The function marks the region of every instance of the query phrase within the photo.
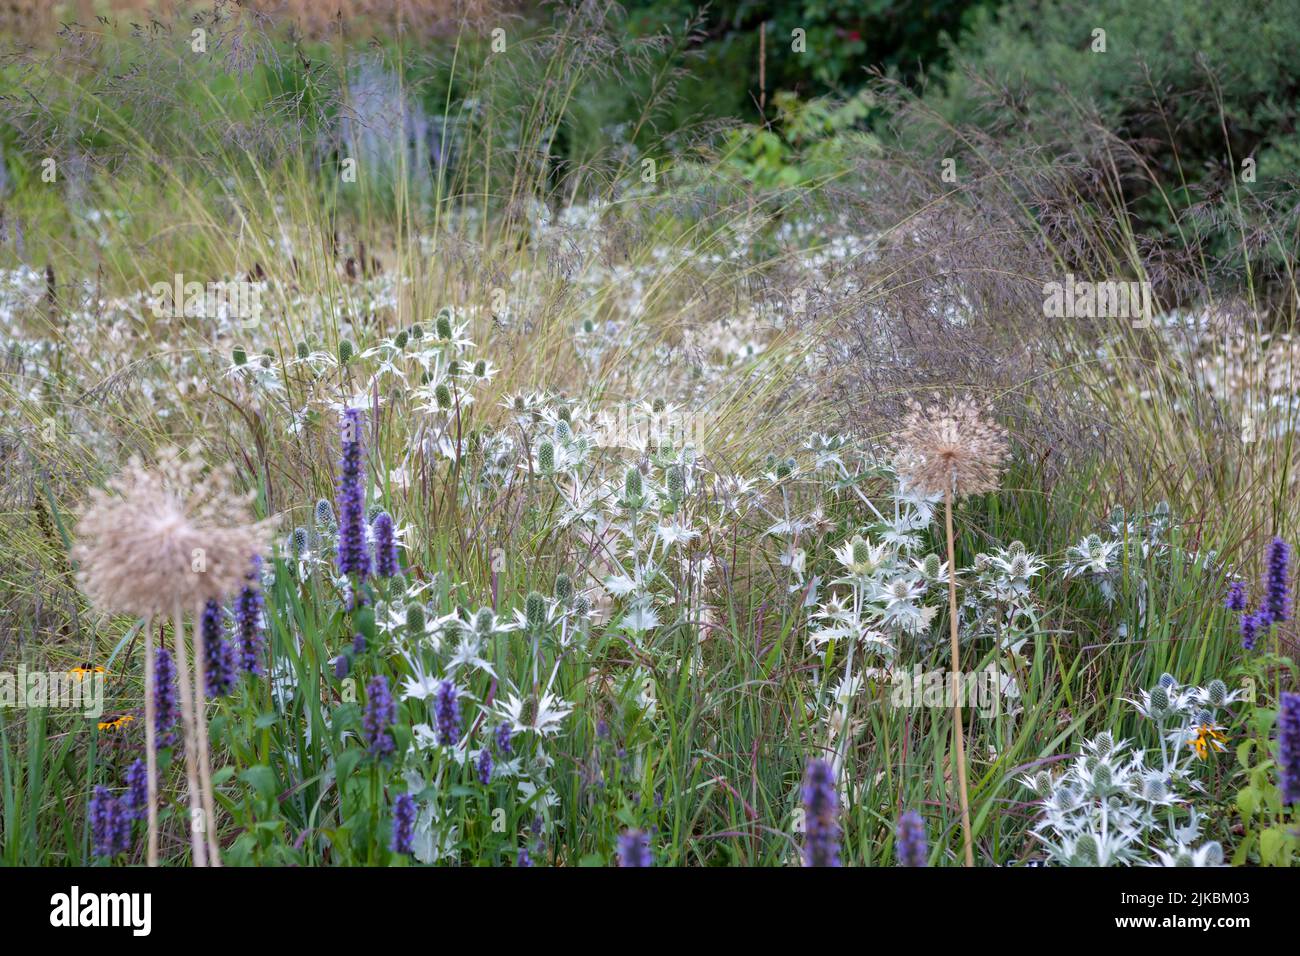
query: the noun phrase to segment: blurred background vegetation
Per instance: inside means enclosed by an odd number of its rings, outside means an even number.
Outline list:
[[[721,152],[737,175],[761,185],[788,186],[817,182],[849,157],[878,144],[933,153],[967,167],[981,159],[972,130],[1090,170],[1097,187],[1081,199],[1124,203],[1137,235],[1222,258],[1256,235],[1292,231],[1295,209],[1285,204],[1300,151],[1296,105],[1300,68],[1293,54],[1300,36],[1296,0],[1153,0],[1139,4],[1116,0],[865,0],[861,2],[719,2],[701,8],[688,0],[631,0],[611,12],[602,10],[589,36],[593,46],[617,36],[635,70],[591,73],[564,99],[549,146],[553,165],[583,165],[606,153],[686,144],[727,127]],[[1,197],[20,188],[37,172],[39,130],[22,108],[38,100],[38,83],[21,65],[34,47],[63,45],[65,58],[82,59],[87,83],[124,83],[136,67],[100,42],[89,43],[76,25],[146,38],[204,23],[231,27],[220,55],[242,67],[241,96],[260,88],[266,102],[248,104],[250,116],[269,104],[292,108],[298,121],[329,121],[325,106],[313,115],[324,47],[354,46],[357,58],[402,59],[402,81],[434,138],[447,142],[442,125],[456,121],[475,94],[473,72],[463,68],[490,53],[494,23],[514,42],[551,28],[563,5],[403,0],[262,0],[186,3],[175,0],[79,0],[69,3],[6,1],[0,7],[4,44]],[[196,119],[235,105],[208,81],[170,100]],[[123,115],[141,135],[174,136],[174,117]],[[58,135],[78,138],[77,151],[92,156],[105,145],[92,129],[65,126]],[[352,85],[382,91],[385,73],[355,66]],[[555,78],[520,75],[515,106],[525,110],[536,92],[531,84]],[[902,91],[911,99],[903,125],[898,100],[881,93]],[[1258,194],[1258,210],[1240,201],[1242,190]],[[440,54],[455,38],[458,63]],[[496,108],[509,109],[496,90]]]

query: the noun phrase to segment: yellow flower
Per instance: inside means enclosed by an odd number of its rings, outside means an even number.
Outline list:
[[[126,714],[114,719],[111,719],[98,722],[97,727],[100,730],[104,730],[111,731],[123,728],[127,723],[131,722],[135,719],[133,715]]]
[[[1226,737],[1217,727],[1207,724],[1202,724],[1198,729],[1194,738],[1189,742],[1189,746],[1193,749],[1200,760],[1206,760],[1210,751],[1221,752],[1225,750]]]

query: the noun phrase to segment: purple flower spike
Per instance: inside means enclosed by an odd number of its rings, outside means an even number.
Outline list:
[[[437,726],[437,735],[438,743],[445,746],[455,746],[460,736],[461,718],[457,690],[452,682],[445,680],[440,682],[435,695],[434,709]]]
[[[397,548],[394,536],[394,527],[392,517],[387,512],[380,512],[375,518],[371,526],[374,539],[375,555],[375,571],[379,577],[392,577],[399,573],[399,565]]]
[[[177,674],[174,662],[170,653],[165,647],[160,647],[155,650],[155,659],[154,663],[155,675],[154,697],[156,744],[159,749],[169,747],[177,742],[177,736],[173,730],[181,718],[177,700]]]
[[[337,484],[338,528],[337,562],[340,573],[344,575],[354,574],[358,580],[363,580],[370,574],[371,562],[366,543],[365,522],[365,452],[361,437],[363,428],[361,412],[356,409],[346,409],[342,426],[342,454]]]
[[[396,705],[389,690],[387,679],[383,676],[376,676],[367,685],[367,699],[363,719],[366,744],[371,755],[380,758],[389,756],[395,752],[395,743],[387,729],[396,722]]]
[[[222,609],[216,601],[209,600],[201,614],[200,625],[203,634],[205,655],[205,684],[207,693],[214,697],[227,696],[231,691],[235,681],[235,662],[233,649],[222,633]]]
[[[1289,581],[1290,559],[1290,547],[1281,537],[1275,537],[1268,548],[1264,589],[1263,611],[1267,612],[1269,624],[1288,621],[1290,612],[1290,592]]]
[[[653,858],[649,845],[648,838],[644,831],[629,828],[619,835],[617,848],[618,862],[619,867],[653,867]]]
[[[414,798],[408,793],[403,793],[396,798],[393,805],[390,850],[394,853],[408,854],[412,852],[413,836],[416,817],[416,804]]]
[[[1300,804],[1300,693],[1282,692],[1278,720],[1278,758],[1280,777],[1281,800],[1283,804]]]
[[[1224,606],[1229,610],[1238,612],[1244,611],[1247,605],[1247,595],[1245,582],[1241,580],[1234,580],[1231,584],[1227,595],[1224,602]]]
[[[829,764],[824,761],[814,759],[808,763],[802,789],[802,799],[805,815],[805,836],[804,857],[805,865],[811,867],[840,867],[839,853],[840,829],[838,819],[838,800],[835,788],[834,775]]]
[[[927,865],[927,855],[925,825],[922,817],[915,811],[909,810],[902,814],[898,820],[895,844],[899,865],[906,867],[923,867]]]

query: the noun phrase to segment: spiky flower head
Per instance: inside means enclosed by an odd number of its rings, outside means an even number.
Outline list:
[[[624,483],[624,496],[626,503],[634,507],[640,504],[643,493],[643,485],[641,472],[637,468],[633,467],[626,472]]]
[[[562,572],[557,575],[554,590],[555,596],[558,601],[567,606],[572,601],[574,589],[573,580],[568,574]]]
[[[896,849],[899,865],[906,867],[924,867],[927,863],[926,837],[924,820],[916,811],[910,810],[903,813],[898,820],[896,834]]]
[[[555,446],[550,440],[543,440],[540,444],[538,450],[538,470],[543,474],[547,475],[552,474],[555,470]]]
[[[339,364],[346,365],[352,358],[355,350],[352,342],[347,339],[342,339],[338,342],[337,353]]]
[[[951,490],[956,497],[997,490],[1001,468],[1009,452],[1006,435],[971,398],[955,398],[946,402],[938,401],[924,407],[915,401],[911,402],[895,444],[897,473],[915,490],[925,494],[936,494]]]
[[[525,616],[530,630],[534,632],[540,631],[546,623],[546,600],[539,592],[533,591],[527,595],[525,603]]]
[[[336,520],[334,510],[330,501],[322,498],[317,501],[314,511],[314,517],[317,528],[321,531],[330,531],[336,526]]]
[[[250,509],[253,495],[234,492],[232,467],[207,469],[192,448],[189,452],[165,451],[157,466],[147,469],[135,458],[104,490],[96,489],[76,528],[78,541],[72,553],[80,565],[78,580],[84,592],[103,610],[152,617],[171,612],[176,608],[193,609],[233,594],[241,584],[250,559],[267,551],[274,522],[254,520]]]

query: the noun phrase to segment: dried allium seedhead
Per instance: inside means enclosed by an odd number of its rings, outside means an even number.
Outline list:
[[[912,401],[895,444],[898,473],[915,489],[925,494],[935,494],[951,489],[956,497],[997,490],[1000,471],[1008,452],[1006,432],[991,421],[971,398],[932,403],[928,408]]]
[[[146,617],[169,613],[177,606],[188,609],[230,596],[241,586],[251,560],[267,552],[274,521],[254,521],[250,507],[253,494],[237,494],[232,487],[232,468],[207,469],[195,454],[167,450],[156,467],[145,469],[136,458],[103,490],[95,489],[77,527],[78,542],[73,553],[80,564],[79,581],[84,592],[101,608]]]

